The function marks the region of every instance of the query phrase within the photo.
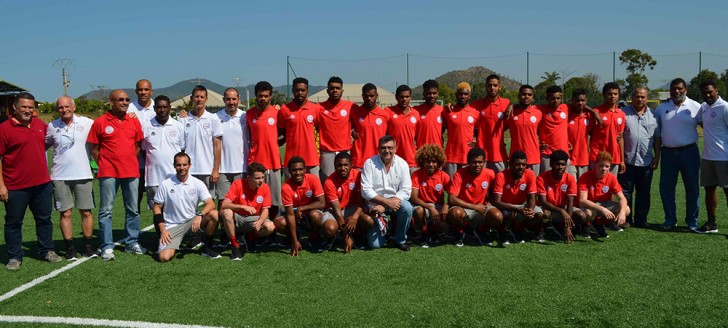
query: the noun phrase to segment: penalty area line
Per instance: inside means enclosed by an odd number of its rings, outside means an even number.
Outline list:
[[[6,300],[43,282],[56,276],[61,273],[71,269],[93,258],[88,258],[88,257],[84,257],[80,259],[72,262],[43,276],[36,278],[31,281],[16,288],[0,296],[0,303]],[[151,225],[141,230],[143,232],[151,230],[155,225]],[[122,240],[115,242],[118,243]]]
[[[29,316],[12,316],[0,315],[0,322],[23,323],[65,324],[72,325],[115,327],[144,328],[223,328],[219,326],[192,325],[182,324],[160,323],[137,321],[112,320],[102,319],[83,318],[73,317],[51,317]]]

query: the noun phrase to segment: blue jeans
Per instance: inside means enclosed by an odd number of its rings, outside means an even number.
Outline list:
[[[696,143],[688,146],[675,149],[662,147],[661,156],[660,194],[663,204],[665,215],[665,225],[674,225],[677,223],[676,210],[676,200],[675,189],[677,182],[678,175],[681,173],[686,195],[686,208],[685,221],[690,228],[697,228],[699,211],[699,181],[700,159],[699,151]]]
[[[137,204],[138,198],[138,178],[99,178],[100,195],[99,218],[99,225],[101,242],[100,249],[103,250],[114,248],[112,219],[113,207],[117,191],[120,185],[122,193],[125,212],[125,224],[126,236],[125,241],[126,245],[133,245],[138,243],[138,239],[140,232],[140,218]]]
[[[16,259],[22,261],[24,253],[22,249],[22,225],[24,216],[28,206],[34,217],[36,228],[36,237],[39,244],[39,251],[42,258],[44,258],[48,252],[54,249],[53,240],[53,227],[51,219],[52,210],[52,200],[53,188],[51,182],[23,189],[8,191],[8,201],[5,205],[6,212],[4,229],[5,241],[9,259]]]
[[[411,204],[408,200],[402,200],[400,208],[396,211],[386,212],[385,215],[390,215],[396,222],[396,230],[394,234],[394,241],[400,244],[404,244],[407,239],[407,232],[412,219],[413,212],[413,208]],[[386,241],[385,236],[382,234],[377,221],[366,235],[369,246],[374,249],[383,247]]]
[[[633,209],[626,219],[628,223],[646,224],[650,207],[651,199],[650,195],[653,172],[649,166],[641,167],[627,164],[625,173],[619,175],[618,179],[629,206]],[[633,204],[633,197],[634,199],[634,207]],[[634,221],[633,219],[634,212]]]

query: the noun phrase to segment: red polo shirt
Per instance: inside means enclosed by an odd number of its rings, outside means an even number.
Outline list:
[[[613,159],[612,164],[622,164],[622,152],[617,141],[619,134],[623,132],[626,124],[626,118],[623,112],[617,108],[613,111],[606,105],[602,105],[595,108],[602,120],[602,125],[593,127],[590,143],[590,152],[589,161],[595,161],[599,152],[606,151],[612,155]]]
[[[327,100],[318,104],[323,108],[319,111],[318,124],[320,135],[320,147],[321,151],[335,152],[348,151],[351,147],[351,128],[350,117],[352,108],[354,104],[350,101],[341,99],[336,105]]]
[[[442,117],[443,107],[437,104],[431,107],[426,104],[422,104],[414,107],[414,108],[420,115],[420,122],[417,126],[417,129],[415,137],[416,144],[418,148],[426,144],[435,144],[441,147],[443,146],[443,124]]]
[[[330,203],[334,201],[339,201],[341,208],[343,209],[351,205],[360,205],[359,199],[361,198],[361,172],[353,167],[350,171],[349,176],[345,179],[339,178],[337,171],[328,176],[324,184],[324,191],[327,203],[327,207],[330,207]]]
[[[133,119],[126,115],[120,120],[109,112],[95,120],[88,135],[87,142],[92,144],[99,145],[98,178],[139,178],[139,168],[136,153],[136,145],[143,140],[143,133],[138,119]]]
[[[230,200],[233,204],[253,207],[256,211],[253,215],[260,215],[262,209],[272,207],[271,193],[269,185],[264,183],[256,189],[251,189],[248,184],[248,180],[244,178],[233,181],[228,192],[224,198]],[[236,213],[243,216],[252,215],[246,213],[241,210],[232,210]]]
[[[567,130],[570,147],[570,165],[577,166],[587,166],[589,163],[589,136],[594,120],[588,112],[584,112],[577,114],[570,111],[568,117],[568,126]]]
[[[478,147],[485,150],[487,162],[502,162],[507,160],[507,155],[505,145],[503,141],[504,128],[505,122],[504,118],[506,109],[511,104],[509,99],[498,97],[495,101],[488,101],[485,97],[475,101],[470,105],[480,112],[476,128],[478,129],[477,138]]]
[[[602,179],[597,179],[596,174],[593,169],[586,172],[588,173],[583,174],[578,181],[578,188],[579,192],[584,191],[588,193],[587,199],[593,202],[602,202],[611,200],[612,196],[617,193],[622,192],[621,186],[618,182],[617,177],[608,171]]]
[[[527,168],[520,180],[516,181],[513,179],[510,168],[498,173],[495,179],[493,192],[497,194],[502,194],[501,201],[505,203],[516,205],[523,204],[526,202],[528,194],[534,194],[537,192],[536,179],[534,172]]]
[[[400,156],[408,163],[409,167],[418,167],[415,158],[416,149],[415,142],[415,136],[417,127],[420,123],[420,117],[419,113],[411,108],[409,112],[405,114],[402,108],[397,105],[385,108],[390,117],[387,123],[387,134],[394,138],[397,146],[396,155]]]
[[[8,190],[18,190],[44,184],[50,181],[48,170],[45,145],[45,140],[47,125],[38,118],[33,117],[28,127],[17,123],[11,118],[0,124],[0,155],[2,159],[2,173],[5,185]]]
[[[412,189],[418,189],[418,198],[427,203],[444,204],[444,194],[447,188],[449,188],[451,179],[450,179],[449,175],[442,170],[437,170],[431,177],[427,174],[425,169],[419,169],[411,174]]]
[[[530,106],[525,109],[514,109],[513,114],[506,120],[506,124],[510,131],[511,143],[510,152],[511,156],[515,151],[520,150],[525,152],[527,156],[527,164],[540,164],[540,147],[538,133],[538,128],[542,119],[542,113],[534,106]]]
[[[290,206],[297,207],[310,204],[318,197],[324,195],[324,192],[320,182],[319,178],[311,174],[306,173],[302,182],[301,185],[297,185],[292,178],[287,179],[281,189],[282,203],[284,207]]]
[[[351,151],[352,159],[352,166],[359,168],[363,168],[364,162],[373,156],[378,154],[378,143],[380,138],[386,134],[387,130],[387,123],[389,116],[385,110],[377,106],[370,111],[360,106],[355,105],[352,109],[351,122],[353,130],[358,134],[358,138],[354,140]]]
[[[303,158],[307,167],[315,166],[319,166],[319,160],[318,151],[316,147],[314,132],[320,110],[320,106],[307,100],[301,107],[293,101],[282,106],[278,113],[278,127],[285,129],[286,143],[286,148],[284,158],[285,165],[293,156],[299,156]]]
[[[559,207],[563,207],[567,206],[567,197],[572,196],[576,197],[577,189],[577,183],[575,177],[570,174],[564,173],[559,181],[554,179],[551,170],[541,173],[537,178],[537,193],[540,195],[545,195],[548,202],[553,205]],[[574,205],[579,202],[575,197]]]
[[[447,129],[447,141],[445,151],[447,162],[459,164],[467,164],[467,152],[472,148],[469,143],[473,142],[475,126],[479,115],[478,111],[469,105],[462,108],[456,105],[452,112],[443,112],[443,119]]]
[[[488,189],[493,187],[492,186],[495,175],[494,171],[485,167],[478,176],[471,175],[468,167],[463,167],[457,171],[453,177],[449,188],[448,193],[452,195],[457,195],[458,198],[470,204],[483,204],[487,202]]]
[[[542,113],[542,119],[538,128],[540,143],[544,143],[548,145],[548,148],[541,150],[541,154],[546,155],[550,155],[553,151],[560,150],[568,152],[568,133],[567,129],[568,123],[568,109],[567,105],[563,104],[554,109],[545,104],[536,106]]]
[[[265,110],[255,107],[247,111],[246,120],[250,135],[251,145],[249,152],[248,162],[257,162],[263,165],[266,169],[273,170],[277,170],[281,168],[280,150],[278,144],[278,111],[272,106],[268,106]]]

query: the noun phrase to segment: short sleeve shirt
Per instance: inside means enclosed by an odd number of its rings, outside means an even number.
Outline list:
[[[287,164],[290,159],[295,156],[299,156],[304,159],[306,166],[319,166],[319,160],[318,151],[316,147],[314,132],[315,128],[318,124],[317,120],[319,115],[320,106],[308,100],[301,106],[293,102],[283,105],[278,112],[278,127],[285,129],[286,143],[286,148],[283,162]]]
[[[443,117],[447,130],[447,141],[445,151],[448,163],[467,164],[467,152],[472,148],[470,144],[473,140],[476,123],[479,115],[478,111],[469,105],[462,108],[457,107],[452,112],[443,112]]]
[[[431,176],[428,175],[425,169],[419,169],[411,174],[412,189],[418,189],[418,198],[427,203],[444,204],[444,199],[445,191],[449,188],[451,179],[450,179],[449,175],[442,170],[438,170]]]
[[[537,178],[537,193],[540,195],[545,195],[548,202],[553,205],[559,207],[563,207],[567,206],[568,196],[576,197],[577,191],[577,183],[575,177],[570,174],[564,173],[559,181],[554,179],[551,169],[540,174]]]
[[[247,167],[247,155],[249,151],[248,146],[248,135],[246,117],[246,112],[238,109],[233,116],[229,115],[224,108],[216,113],[221,123],[223,134],[220,165],[220,173],[241,173],[246,171]]]
[[[199,117],[191,114],[180,122],[184,124],[186,144],[185,151],[191,158],[191,164],[190,173],[197,175],[210,175],[214,167],[214,138],[222,137],[223,130],[218,116],[203,109],[203,114]]]
[[[660,103],[654,112],[660,126],[662,146],[674,148],[686,146],[697,142],[699,138],[697,131],[697,124],[701,121],[702,117],[700,110],[700,104],[690,98],[686,98],[679,106],[676,106],[673,100],[669,99]]]
[[[540,164],[540,149],[538,131],[539,126],[542,119],[542,113],[534,106],[530,106],[525,109],[514,109],[513,114],[506,120],[510,133],[511,141],[510,154],[512,155],[515,151],[520,150],[526,153],[528,164]]]
[[[170,117],[164,125],[159,123],[155,117],[143,125],[144,138],[142,142],[142,147],[146,153],[145,170],[145,186],[158,186],[163,180],[176,173],[174,166],[174,155],[181,151],[185,146],[184,129],[182,123]]]
[[[720,97],[716,102],[710,105],[704,102],[701,109],[703,125],[704,143],[702,158],[707,160],[718,161],[728,161],[728,103]]]
[[[66,181],[92,179],[93,177],[89,162],[89,156],[86,145],[88,135],[93,124],[93,120],[82,116],[74,115],[72,123],[68,125],[59,118],[49,123],[46,136],[46,144],[54,147],[53,158],[53,162],[51,170],[51,179],[54,180]]]
[[[470,172],[468,167],[463,167],[454,174],[448,189],[448,194],[455,195],[462,201],[472,204],[483,204],[487,202],[488,191],[493,187],[492,185],[495,178],[495,174],[493,170],[486,168],[483,169],[479,175],[473,176]]]
[[[587,199],[594,202],[602,202],[611,200],[612,196],[623,191],[615,175],[609,172],[601,179],[597,178],[594,170],[589,170],[588,172],[582,175],[578,181],[578,188],[579,192],[586,191],[587,193]]]
[[[590,143],[590,161],[595,161],[599,152],[605,151],[611,154],[613,158],[612,164],[622,164],[622,152],[619,147],[617,139],[624,130],[626,125],[624,113],[619,109],[612,110],[606,105],[602,105],[595,108],[595,110],[600,116],[602,121],[602,125],[593,127]]]
[[[319,178],[311,174],[305,173],[303,182],[299,185],[294,182],[292,178],[287,179],[281,189],[282,201],[283,206],[286,207],[291,206],[295,208],[296,207],[307,205],[313,202],[318,197],[324,195],[324,192],[320,182]]]
[[[622,109],[625,116],[624,143],[624,152],[625,156],[624,160],[626,164],[642,167],[649,166],[654,156],[653,151],[654,139],[656,135],[659,135],[659,126],[656,119],[649,108],[646,108],[643,114],[639,115],[636,111],[633,106],[627,106]]]
[[[493,191],[496,194],[501,194],[501,201],[510,204],[523,204],[526,202],[528,194],[535,194],[537,191],[536,178],[534,173],[531,169],[526,169],[522,177],[517,182],[513,179],[510,168],[498,173],[495,179]]]
[[[335,172],[328,176],[324,184],[324,191],[327,203],[327,207],[330,207],[330,203],[334,201],[339,201],[341,208],[345,208],[351,205],[358,205],[361,194],[361,172],[353,167],[350,171],[349,176],[345,179],[340,178],[337,172]]]
[[[504,98],[498,97],[493,101],[489,101],[484,98],[475,101],[470,105],[480,112],[477,125],[477,137],[478,147],[485,150],[487,162],[501,162],[506,161],[507,157],[506,149],[503,140],[503,136],[505,121],[505,112],[510,104],[510,100]]]
[[[251,145],[248,160],[251,162],[257,162],[261,164],[268,170],[277,170],[281,168],[281,163],[280,152],[278,144],[278,112],[273,106],[269,106],[263,110],[257,107],[254,107],[246,113],[246,120],[250,135]]]
[[[271,207],[272,205],[271,193],[269,185],[263,182],[257,189],[251,189],[246,178],[234,180],[229,190],[225,197],[228,200],[237,205],[249,206],[255,208],[255,214],[252,215],[260,215],[262,209]],[[232,210],[238,214],[244,216],[251,215],[240,210]]]
[[[379,139],[386,134],[387,128],[387,123],[389,116],[385,110],[377,106],[370,111],[360,106],[356,106],[352,109],[351,122],[353,131],[358,134],[358,138],[354,140],[351,151],[352,159],[352,166],[359,168],[363,168],[364,162],[368,159],[378,154],[377,147]]]
[[[570,111],[568,118],[568,128],[567,128],[570,147],[570,161],[572,166],[587,166],[589,163],[589,134],[594,123],[588,112],[576,113]]]
[[[205,184],[189,174],[185,182],[181,182],[176,175],[162,181],[154,197],[154,203],[164,205],[163,213],[165,228],[169,229],[173,227],[187,222],[195,217],[199,202],[208,200],[212,197]]]
[[[387,134],[391,136],[395,139],[397,147],[396,154],[404,159],[410,167],[416,167],[415,155],[416,151],[415,140],[415,136],[420,120],[419,114],[414,109],[410,109],[406,114],[398,105],[385,108],[390,117],[387,123]]]
[[[548,145],[548,148],[541,150],[541,154],[549,155],[554,151],[559,150],[568,151],[568,134],[567,130],[568,122],[568,107],[564,104],[560,104],[556,109],[552,108],[547,105],[538,105],[537,107],[542,113],[542,119],[539,128],[539,135],[540,143],[544,143]]]
[[[87,142],[99,145],[98,178],[139,178],[139,172],[138,162],[136,154],[136,145],[143,140],[143,134],[140,123],[137,119],[133,119],[126,115],[120,120],[109,112],[108,112],[95,120],[88,135]]]
[[[415,137],[416,144],[418,148],[426,144],[433,144],[443,147],[443,124],[442,117],[443,107],[437,104],[430,107],[426,104],[422,104],[414,107],[414,109],[420,114],[420,122],[417,126],[417,129]]]
[[[5,184],[8,190],[17,190],[31,187],[50,182],[50,177],[48,172],[45,145],[45,139],[47,132],[47,125],[38,118],[33,117],[28,127],[19,124],[10,119],[0,124],[0,155],[2,159],[2,173]]]
[[[348,151],[351,147],[351,128],[350,115],[354,104],[350,101],[341,99],[336,105],[327,100],[318,104],[322,107],[319,113],[318,122],[318,126],[320,134],[320,149],[323,151],[333,152]]]

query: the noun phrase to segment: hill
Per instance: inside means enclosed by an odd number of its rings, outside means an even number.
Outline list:
[[[470,83],[472,86],[479,83],[484,84],[486,76],[493,74],[498,74],[501,78],[501,84],[503,88],[510,90],[516,90],[520,87],[521,83],[482,66],[476,66],[463,70],[456,70],[448,72],[434,79],[441,84],[445,84],[452,89],[455,89],[457,84],[464,81]],[[422,86],[418,84],[417,88],[413,88],[413,99],[422,99]]]

